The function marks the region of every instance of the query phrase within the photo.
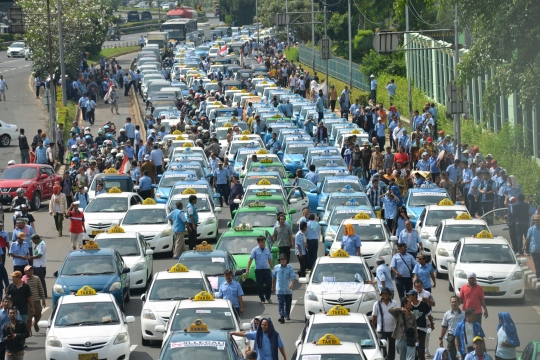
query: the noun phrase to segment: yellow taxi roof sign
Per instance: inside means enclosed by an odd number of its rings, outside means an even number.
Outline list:
[[[188,332],[193,333],[205,333],[209,332],[208,327],[207,325],[203,323],[201,319],[197,319],[195,322],[190,325]]]
[[[109,193],[122,193],[121,189],[117,187],[113,187],[109,189],[108,192]]]
[[[265,149],[261,149],[257,151],[256,154],[268,154],[268,151]]]
[[[471,215],[466,212],[463,212],[458,215],[457,215],[455,219],[458,220],[472,220],[472,219]]]
[[[264,81],[262,81],[261,84],[268,84],[268,82]]]
[[[259,181],[258,184],[259,185],[271,185],[271,182],[270,181],[266,179],[263,179]]]
[[[360,134],[361,133],[360,130],[356,129],[355,129],[351,131],[351,134]]]
[[[251,131],[247,130],[243,130],[242,133],[242,135],[251,135]]]
[[[222,105],[222,103],[218,101],[216,101],[212,104],[215,105]]]
[[[95,242],[96,241],[90,240],[83,246],[83,250],[98,250],[100,249],[98,244]]]
[[[247,93],[247,90],[244,89],[239,92],[243,93]]]
[[[341,305],[337,305],[333,307],[328,311],[327,316],[338,316],[349,315],[349,310]]]
[[[247,141],[251,139],[247,136],[241,136],[239,140],[243,141]]]
[[[356,220],[369,220],[370,218],[370,217],[367,213],[363,212],[359,212],[354,218]]]
[[[252,231],[252,228],[250,224],[248,224],[242,223],[242,224],[233,228],[233,230],[238,231]]]
[[[185,140],[185,137],[181,136],[183,135],[179,135],[177,136],[176,136],[175,140]]]
[[[108,231],[108,233],[123,233],[125,232],[123,228],[119,226],[115,226],[111,227]]]
[[[191,142],[187,142],[183,144],[182,147],[194,147],[194,144]]]
[[[174,135],[182,135],[182,132],[180,130],[176,130],[171,134]]]
[[[264,76],[262,75],[260,75],[256,78],[264,78]]]
[[[482,230],[482,231],[478,233],[475,237],[478,238],[493,238],[493,235],[487,230]]]
[[[143,200],[141,204],[144,205],[155,205],[156,203],[156,201],[151,198],[146,198],[148,199]]]
[[[86,296],[97,295],[97,293],[94,289],[89,286],[83,286],[82,288],[77,291],[76,295],[79,296]]]
[[[224,127],[227,128],[231,128],[234,126],[230,123],[226,123],[222,126]]]
[[[341,345],[339,338],[332,334],[326,334],[318,340],[317,344],[320,345]]]
[[[186,266],[180,263],[177,263],[169,269],[169,273],[186,272],[190,271],[189,270]]]
[[[256,196],[272,196],[272,193],[267,191],[263,191],[259,192],[256,192]]]
[[[248,207],[265,207],[265,204],[264,203],[257,200],[258,201],[253,202],[248,204]]]
[[[105,173],[109,174],[118,173],[118,171],[114,168],[110,168],[106,170]]]
[[[209,293],[205,291],[200,291],[193,299],[193,301],[212,301],[214,300],[213,296]]]
[[[442,200],[437,204],[440,206],[453,206],[454,204],[450,199],[446,198]]]
[[[235,116],[231,117],[230,121],[233,122],[237,122],[238,120],[239,119]]]
[[[210,82],[214,83],[218,83],[218,81],[217,80],[213,80]]]
[[[229,90],[237,90],[239,89],[235,86],[234,86]]]
[[[182,193],[182,194],[187,195],[193,195],[197,193],[193,188],[189,188],[185,189]]]
[[[266,157],[263,159],[262,158],[260,162],[263,163],[273,163],[273,159]]]
[[[347,258],[349,257],[349,255],[346,251],[342,249],[339,249],[333,253],[331,257],[334,258],[342,257]]]
[[[197,248],[195,248],[199,251],[211,251],[212,249],[211,245],[206,242],[207,241],[203,241],[201,244],[197,245]]]

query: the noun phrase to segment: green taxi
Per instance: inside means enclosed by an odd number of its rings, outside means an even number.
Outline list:
[[[273,266],[278,263],[278,253],[279,251],[277,247],[272,247],[273,242],[272,235],[267,229],[253,228],[247,225],[243,225],[224,232],[219,239],[215,247],[216,250],[222,250],[231,253],[237,265],[237,269],[246,269],[250,256],[252,250],[258,246],[257,239],[260,235],[266,239],[266,246],[271,248]],[[252,262],[249,274],[242,277],[245,279],[241,286],[255,286],[255,262]]]
[[[275,207],[277,211],[285,214],[286,220],[292,228],[292,217],[291,215],[296,213],[296,209],[290,209],[286,199],[282,198],[284,197],[268,192],[262,191],[254,195],[244,196],[240,208],[247,208],[256,206],[265,207]]]

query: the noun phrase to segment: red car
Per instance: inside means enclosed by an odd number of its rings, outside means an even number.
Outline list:
[[[11,204],[13,198],[17,196],[16,191],[19,187],[26,190],[25,197],[29,199],[31,203],[32,210],[35,211],[39,210],[42,200],[50,199],[54,183],[61,181],[62,177],[56,174],[54,170],[51,166],[43,164],[17,164],[6,167],[0,175],[0,202],[4,204]]]

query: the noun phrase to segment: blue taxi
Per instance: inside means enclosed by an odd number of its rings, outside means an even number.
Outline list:
[[[191,170],[187,171],[181,170],[170,170],[162,174],[160,178],[159,183],[156,185],[152,184],[155,189],[155,195],[154,200],[158,203],[167,203],[167,199],[170,197],[171,190],[176,182],[189,178],[196,178],[196,173]]]
[[[330,193],[337,192],[352,192],[354,191],[359,192],[363,191],[363,186],[360,180],[357,176],[351,175],[342,175],[339,173],[336,175],[332,175],[325,177],[320,184],[317,190],[311,190],[312,193],[318,193],[318,207],[324,207],[328,197]]]
[[[427,205],[436,205],[442,200],[450,197],[445,189],[436,187],[427,187],[423,188],[419,188],[409,189],[405,197],[404,202],[409,219],[414,227],[416,226],[416,222],[420,215]]]
[[[314,147],[314,143],[310,140],[294,140],[286,143],[283,151],[278,151],[278,156],[281,156],[284,165],[288,172],[295,174],[296,170],[302,167],[302,160],[305,152],[310,148]]]
[[[335,147],[331,146],[316,146],[308,149],[307,150],[302,160],[302,168],[305,175],[309,170],[309,165],[313,157],[325,157],[337,155],[337,156],[341,156],[340,150]]]
[[[354,199],[358,206],[359,205],[372,206],[365,192],[358,192],[351,190],[347,191],[343,191],[331,193],[328,197],[324,207],[317,207],[317,213],[320,219],[326,221],[331,212],[334,207],[344,205]],[[379,206],[377,206],[372,209],[377,213],[381,210]]]
[[[182,161],[178,162],[175,161],[170,163],[168,169],[175,171],[194,171],[197,178],[200,179],[210,178],[212,175],[209,170],[209,169],[204,167],[200,162],[192,161],[185,161],[187,162]]]
[[[100,249],[98,244],[93,241],[88,241],[81,250],[72,250],[66,257],[59,271],[53,272],[56,279],[52,292],[52,304],[54,308],[60,297],[63,296],[73,294],[86,285],[90,286],[99,293],[109,293],[113,295],[118,305],[123,311],[125,303],[130,301],[130,295],[129,291],[130,283],[130,268],[126,266],[122,257],[117,250],[110,248]]]

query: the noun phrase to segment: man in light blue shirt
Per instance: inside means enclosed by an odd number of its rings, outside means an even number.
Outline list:
[[[125,156],[127,156],[128,160],[131,162],[133,159],[135,154],[135,150],[131,145],[131,140],[128,140],[124,146],[123,148]]]
[[[417,162],[416,167],[417,170],[424,171],[429,171],[429,167],[430,165],[428,156],[430,155],[426,152],[423,152],[421,155],[421,159]]]
[[[381,201],[384,207],[384,216],[388,229],[392,230],[397,214],[397,208],[399,204],[399,199],[396,195],[395,197],[393,188],[389,188],[388,193],[381,195]]]
[[[271,295],[271,287],[272,281],[270,268],[273,268],[271,251],[266,246],[266,239],[262,236],[258,236],[257,241],[258,245],[252,249],[246,270],[246,276],[249,275],[252,262],[255,261],[255,275],[258,295],[263,305],[267,301],[272,304]]]
[[[446,170],[448,174],[450,180],[452,180],[456,185],[458,182],[458,178],[461,171],[461,170],[460,166],[461,162],[459,159],[455,159],[453,164],[448,166]]]
[[[272,154],[276,154],[280,149],[281,151],[281,143],[278,139],[277,141],[277,133],[273,132],[272,134],[272,138],[267,142],[266,147]]]
[[[164,156],[163,152],[162,150],[158,148],[154,148],[150,153],[150,157],[156,167],[157,173],[158,174],[163,174],[162,167]]]
[[[185,241],[184,234],[186,230],[187,219],[184,211],[183,210],[183,205],[181,201],[176,201],[176,209],[171,212],[167,217],[169,221],[173,226],[175,241],[173,252],[173,258],[179,258],[183,252],[187,251],[185,245]]]
[[[310,181],[316,186],[319,180],[318,177],[318,174],[314,171],[316,171],[316,166],[312,164],[313,165],[310,165],[308,174],[305,175],[305,179],[309,180]]]
[[[374,105],[376,102],[376,98],[377,82],[374,75],[372,74],[370,77],[370,82],[371,100],[372,98]]]
[[[354,233],[354,228],[352,224],[345,224],[344,236],[342,237],[341,246],[342,249],[347,252],[349,256],[361,256],[361,240],[358,235]]]
[[[261,121],[258,117],[253,125],[253,133],[258,135],[262,137],[260,138],[263,138],[264,134],[262,134],[261,125]]]
[[[278,309],[280,317],[278,320],[281,323],[285,323],[285,318],[290,321],[290,314],[292,302],[292,289],[296,276],[293,267],[289,264],[287,264],[287,254],[280,254],[279,259],[280,264],[276,265],[273,270],[272,277],[272,289],[276,294],[278,298]]]
[[[479,191],[479,187],[481,183],[481,180],[478,175],[483,176],[477,173],[471,180],[469,188],[467,194],[467,208],[470,214],[474,217],[476,213],[480,193]],[[474,172],[475,164],[471,164],[471,172]]]
[[[14,241],[10,244],[9,253],[13,260],[13,267],[14,271],[19,271],[24,272],[24,267],[29,264],[27,258],[30,254],[28,245],[25,240],[27,236],[21,231],[17,236],[16,241]]]
[[[436,177],[440,175],[440,160],[438,160],[437,150],[433,148],[432,152],[431,157],[428,158],[428,160],[430,172],[432,176],[432,180],[435,181]]]
[[[413,289],[413,284],[412,279],[413,275],[412,271],[417,263],[414,257],[407,253],[407,245],[404,243],[398,243],[398,252],[393,257],[390,265],[392,272],[396,275],[395,279],[395,283],[400,299],[404,297],[405,293]]]
[[[323,94],[322,90],[319,90],[319,96],[317,99],[316,104],[316,108],[318,115],[318,121],[320,122],[324,117],[324,105]]]
[[[305,267],[312,270],[315,262],[317,258],[318,246],[318,242],[321,232],[320,226],[316,220],[315,222],[315,214],[310,213],[308,216],[307,228],[306,232],[307,246],[307,250],[308,262]]]
[[[241,286],[238,282],[233,280],[233,275],[232,270],[228,269],[224,271],[224,276],[226,281],[221,284],[218,291],[217,297],[232,301],[231,302],[233,307],[239,317],[244,311],[243,297],[244,293]]]
[[[295,236],[295,253],[297,256],[300,264],[299,277],[305,277],[306,275],[307,251],[306,246],[307,248],[307,240],[305,235],[307,228],[307,222],[300,222],[299,225],[299,230]]]
[[[385,132],[386,126],[383,121],[382,117],[378,117],[378,123],[375,125],[375,129],[380,149],[384,149],[385,141]]]
[[[422,118],[419,114],[419,111],[417,110],[414,111],[413,120],[414,127],[415,131],[418,127],[422,127],[423,123],[423,119]]]
[[[218,164],[220,160],[219,159],[216,154],[212,152],[210,155],[210,158],[208,159],[210,168],[212,172],[212,173],[216,170],[218,169]]]
[[[421,239],[417,230],[413,229],[412,224],[408,219],[405,223],[405,228],[398,235],[398,244],[403,243],[407,245],[407,253],[408,253],[415,258],[417,254],[419,247],[422,252],[423,250],[423,245]]]
[[[223,197],[227,205],[229,205],[229,190],[230,180],[229,171],[223,167],[223,162],[218,160],[218,168],[213,171],[213,186],[220,195],[221,195],[219,200],[221,208],[223,205]]]
[[[378,258],[376,261],[377,266],[376,273],[377,285],[381,293],[383,288],[388,288],[390,291],[390,298],[393,298],[394,294],[394,285],[392,279],[390,268],[385,264],[385,260],[382,258]]]
[[[47,157],[46,152],[47,150],[45,146],[44,147],[43,142],[42,140],[38,140],[38,148],[37,146],[35,151],[36,155],[36,164],[46,164],[47,162]]]
[[[387,89],[390,100],[391,102],[396,93],[397,86],[394,81],[394,79],[391,79],[389,83],[387,83],[386,89]]]
[[[139,194],[143,199],[145,199],[152,196],[151,191],[152,180],[150,179],[149,174],[147,170],[143,170],[143,176],[139,178],[139,185],[140,189]]]
[[[131,123],[131,119],[130,117],[126,117],[124,128],[126,132],[126,135],[133,145],[135,142],[135,126]]]

